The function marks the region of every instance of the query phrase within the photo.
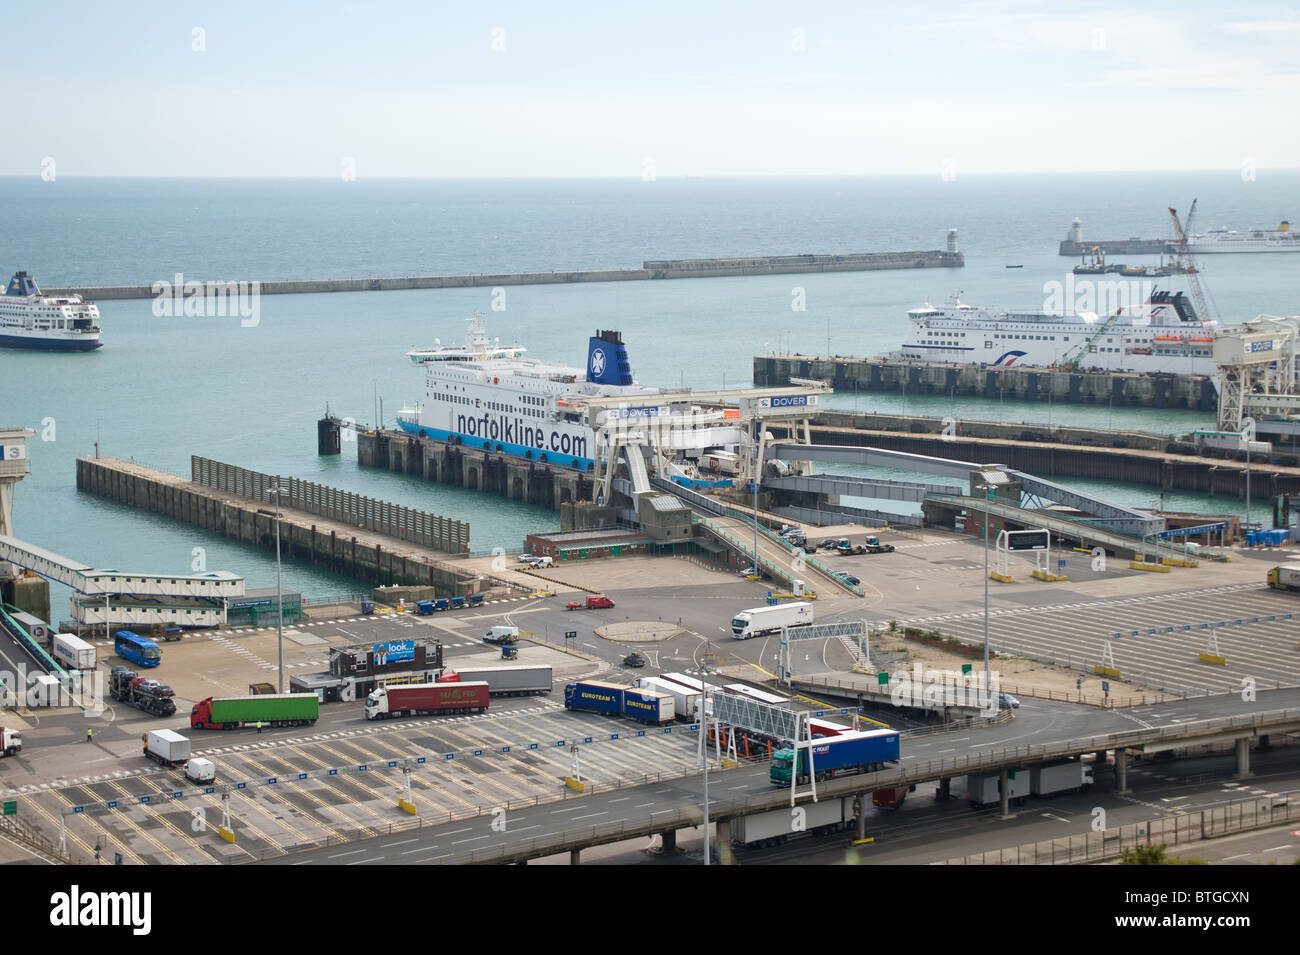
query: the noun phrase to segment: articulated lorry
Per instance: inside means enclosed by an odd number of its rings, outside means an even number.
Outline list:
[[[21,731],[0,727],[0,754],[7,757],[14,755],[22,750],[22,742]]]
[[[393,685],[377,688],[366,697],[365,716],[370,720],[406,715],[478,713],[488,710],[490,691],[487,682],[458,681],[438,683]]]
[[[53,636],[52,645],[52,655],[69,669],[86,670],[93,670],[96,665],[96,651],[93,645],[72,634],[59,633]]]
[[[739,817],[732,822],[733,843],[748,848],[764,848],[782,844],[790,838],[804,834],[822,835],[850,830],[857,820],[853,810],[854,800],[850,797],[801,803],[796,807],[786,807]]]
[[[967,777],[967,787],[968,799],[973,806],[984,806],[998,803],[1001,797],[1000,774],[996,773],[972,774]],[[1009,772],[1009,786],[1008,801],[1013,802],[1020,802],[1027,798],[1031,791],[1031,773],[1026,767]]]
[[[595,712],[625,716],[655,724],[670,722],[674,719],[674,699],[671,695],[651,690],[597,681],[583,681],[565,686],[565,709]]]
[[[845,732],[838,735],[814,739],[811,745],[798,749],[798,766],[795,772],[797,783],[806,783],[813,774],[818,780],[855,773],[879,771],[888,763],[900,760],[900,735],[897,730],[879,729],[859,732]],[[790,785],[796,751],[789,747],[783,747],[773,752],[769,774],[770,782],[779,785]],[[812,756],[811,774],[809,768],[809,752]]]
[[[1273,567],[1269,570],[1267,576],[1267,584],[1274,589],[1300,591],[1300,563],[1292,563]]]
[[[319,699],[315,693],[296,693],[292,694],[257,695],[223,698],[207,698],[196,703],[191,712],[191,727],[206,729],[230,729],[261,724],[268,727],[311,725],[317,721],[319,714]]]
[[[785,627],[810,625],[814,623],[814,609],[812,604],[807,602],[794,602],[755,608],[742,611],[736,615],[732,622],[732,634],[734,639],[746,639],[755,636],[779,631]]]
[[[1092,784],[1091,766],[1078,760],[1069,760],[1061,762],[1032,767],[1030,772],[1031,780],[1031,791],[1036,797],[1066,792],[1080,792]]]
[[[143,677],[123,666],[114,666],[110,672],[108,686],[108,692],[111,699],[160,717],[169,717],[176,712],[174,693],[171,687],[154,680]]]
[[[553,673],[551,665],[523,665],[515,666],[482,667],[462,669],[455,672],[444,672],[437,682],[484,682],[488,685],[490,694],[496,696],[508,696],[550,693],[553,687]]]
[[[699,707],[703,698],[702,693],[662,677],[642,677],[637,680],[637,685],[643,689],[652,690],[672,696],[674,703],[674,714],[677,719],[691,721],[696,720]]]

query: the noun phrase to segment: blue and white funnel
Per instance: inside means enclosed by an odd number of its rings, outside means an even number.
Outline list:
[[[629,386],[634,383],[627,351],[622,341],[621,333],[617,331],[598,331],[597,336],[589,338],[589,347],[587,360],[586,379],[589,383],[623,386]]]
[[[40,291],[33,279],[31,279],[25,271],[19,271],[12,278],[6,289],[5,294],[9,296],[18,296],[41,295]]]

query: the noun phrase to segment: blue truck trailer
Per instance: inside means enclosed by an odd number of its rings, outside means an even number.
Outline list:
[[[622,715],[624,707],[624,693],[627,688],[616,684],[594,681],[585,681],[565,685],[564,704],[566,709],[597,712]]]
[[[623,715],[632,718],[656,725],[673,722],[675,715],[675,701],[672,695],[655,690],[632,687],[626,687],[623,694]]]
[[[812,746],[798,749],[797,783],[806,783],[809,778],[809,752],[812,756],[812,772],[819,781],[831,777],[862,772],[874,772],[900,759],[900,735],[897,730],[879,729],[862,732],[847,732],[836,736],[814,739]],[[770,782],[779,785],[789,785],[796,752],[791,747],[784,747],[773,752],[770,770]]]

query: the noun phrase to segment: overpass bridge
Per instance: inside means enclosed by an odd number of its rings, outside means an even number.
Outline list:
[[[159,619],[159,611],[137,605],[145,603],[156,606],[161,604],[178,613],[201,612],[203,626],[223,622],[226,600],[245,595],[245,578],[226,572],[210,572],[199,574],[148,574],[95,568],[11,536],[0,534],[0,562],[8,562],[75,590],[72,613],[79,624],[89,625],[107,622],[110,606],[117,622],[134,623],[153,623]],[[162,615],[170,619],[175,613]]]
[[[808,460],[905,470],[958,479],[967,486],[975,472],[988,471],[997,467],[959,460],[863,446],[818,445],[778,442],[768,446],[770,457],[787,460]],[[1165,530],[1164,520],[1144,511],[1129,507],[1016,470],[1001,468],[1005,475],[1020,486],[1022,505],[1041,508],[1048,502],[1074,509],[1086,515],[1088,522],[1139,538]],[[924,501],[927,496],[955,492],[951,486],[837,475],[774,477],[764,482],[766,486],[810,493],[906,501]]]
[[[1163,706],[1165,723],[1105,733],[1072,735],[1058,741],[1024,744],[1023,714],[1003,726],[988,728],[1002,738],[971,744],[967,754],[921,760],[908,753],[919,749],[915,736],[903,732],[903,762],[897,767],[870,774],[834,778],[818,784],[818,799],[864,798],[873,791],[933,781],[945,792],[952,777],[975,773],[1007,773],[1056,759],[1115,753],[1115,790],[1127,794],[1129,757],[1228,742],[1234,743],[1237,776],[1248,776],[1250,745],[1272,736],[1300,731],[1300,691],[1284,690],[1261,694],[1261,699],[1244,705],[1237,694]],[[404,862],[416,853],[439,851],[438,861],[445,864],[486,864],[521,863],[569,851],[576,864],[583,849],[640,837],[663,835],[667,847],[678,829],[703,825],[706,813],[699,799],[700,774],[674,779],[653,777],[628,785],[619,785],[581,797],[593,817],[608,815],[615,821],[594,825],[575,824],[571,816],[557,814],[549,803],[506,806],[512,822],[507,832],[497,832],[486,824],[497,810],[491,806],[479,807],[481,831],[495,844],[471,849],[462,835],[475,816],[460,815],[456,820],[430,825],[420,821],[378,837],[347,841],[373,854],[366,862]],[[791,806],[790,789],[770,785],[768,763],[745,764],[726,773],[727,795],[709,800],[707,819],[716,821],[722,861],[730,861],[730,825],[735,818]],[[331,864],[340,847],[336,843],[267,860],[271,864]],[[401,831],[409,834],[390,853],[381,841]],[[1231,716],[1196,718],[1196,712],[1231,711]],[[949,743],[947,733],[928,737],[937,746]],[[639,799],[641,808],[627,809],[630,795]],[[970,737],[970,725],[955,731]],[[859,838],[865,822],[865,813],[859,821]]]

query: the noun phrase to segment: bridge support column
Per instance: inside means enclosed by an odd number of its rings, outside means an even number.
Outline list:
[[[1005,820],[1011,818],[1009,795],[1010,787],[1009,771],[1003,768],[1000,773],[1000,806],[1001,818]]]
[[[1107,766],[1107,750],[1099,750],[1094,755],[1094,773]]]
[[[719,863],[723,865],[734,865],[735,861],[732,849],[732,822],[730,818],[717,820],[715,827],[715,838],[713,843],[717,850]]]
[[[951,798],[951,777],[940,778],[938,787],[935,792],[935,799],[938,801],[945,801]]]
[[[1250,769],[1250,742],[1249,738],[1244,738],[1236,740],[1236,755],[1237,769],[1235,778],[1248,778],[1254,775]]]
[[[1116,790],[1117,794],[1128,794],[1130,791],[1127,784],[1128,752],[1123,749],[1117,749],[1115,753],[1115,764]]]
[[[667,830],[661,834],[662,846],[662,851],[665,853],[675,852],[677,848],[676,830]]]
[[[855,797],[855,801],[858,809],[855,822],[855,842],[860,843],[866,841],[866,806],[870,804],[870,798],[871,794],[867,792],[858,792]]]
[[[576,866],[581,864],[580,855],[581,857],[581,849],[575,848],[570,851],[570,865]]]

